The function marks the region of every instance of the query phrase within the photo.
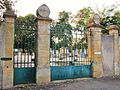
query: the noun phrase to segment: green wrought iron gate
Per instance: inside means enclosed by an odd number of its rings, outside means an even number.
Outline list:
[[[35,48],[36,44],[35,46],[36,36],[35,30],[34,28],[30,29],[24,25],[22,24],[16,24],[14,39],[15,39],[14,42],[14,85],[19,84],[35,83],[36,70],[35,67]],[[21,25],[23,26],[20,26],[24,28],[20,28],[19,29],[20,25]]]
[[[51,80],[58,80],[69,79],[85,77],[91,77],[92,72],[91,67],[92,64],[90,59],[88,57],[88,51],[87,32],[89,31],[85,30],[76,30],[72,29],[74,30],[60,31],[52,30],[51,33],[50,37],[51,41],[50,48],[50,64],[51,76]]]

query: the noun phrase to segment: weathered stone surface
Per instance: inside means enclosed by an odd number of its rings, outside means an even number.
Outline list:
[[[119,38],[119,56],[118,54],[119,58],[117,59],[119,59],[118,64],[119,62],[119,75],[120,73],[120,35]]]
[[[39,84],[45,84],[49,82],[50,82],[50,68],[46,66],[41,66],[43,67],[37,67],[37,72],[36,73],[37,77],[36,78],[36,82]]]
[[[49,59],[46,55],[46,57],[43,57],[37,58],[41,61],[38,61],[37,66],[41,66],[39,67],[46,66],[50,66],[49,61],[48,63]]]
[[[113,46],[114,48],[113,42],[113,38],[115,37],[108,35],[104,36],[102,36],[102,53],[103,61],[102,59],[103,63],[103,76],[113,76],[114,74],[114,69],[112,68],[114,68],[113,64],[114,60],[114,50]]]
[[[93,63],[92,68],[93,66],[93,77],[98,78],[99,78],[103,76],[103,72],[101,68],[102,68],[102,63],[98,64],[97,63]]]
[[[4,56],[4,34],[2,30],[2,27],[0,27],[0,57]]]
[[[39,19],[38,17],[37,22],[37,57],[36,55],[37,59],[37,63],[36,78],[36,83],[38,84],[42,84],[50,82],[50,68],[49,57],[50,55],[49,56],[50,51],[49,53],[50,45],[50,21],[52,21],[48,19],[50,18],[46,19]]]
[[[4,18],[5,18],[4,21],[5,21],[2,25],[2,33],[3,31],[2,36],[3,38],[2,39],[3,43],[2,41],[3,45],[1,46],[4,48],[2,49],[3,51],[0,57],[2,57],[7,58],[5,57],[9,58],[12,58],[12,60],[8,61],[4,60],[6,61],[2,61],[0,62],[2,67],[2,89],[12,88],[13,86],[13,56],[14,46],[13,48],[14,44],[14,15],[10,15],[13,13],[10,14],[6,12],[5,11]]]
[[[50,12],[50,11],[49,7],[45,4],[41,5],[37,10],[36,13],[37,17],[49,18]]]
[[[92,67],[93,73],[93,77],[97,78],[102,77],[103,70],[102,65],[102,56],[101,41],[101,30],[100,26],[102,25],[95,23],[97,21],[93,20],[95,19],[94,16],[93,14],[93,17],[90,18],[88,26],[89,30],[91,33],[91,38],[89,35],[90,39],[87,39],[91,41],[88,41],[88,43],[89,50],[87,51],[89,51],[90,55],[89,53],[89,58],[91,53],[91,55],[93,63]]]
[[[50,46],[50,39],[49,35],[39,35],[38,38],[38,42],[40,42],[40,44],[38,44],[38,46],[41,50],[43,47],[43,49],[51,47]]]
[[[41,49],[43,50],[39,50],[38,53],[39,55],[37,56],[42,57],[48,57],[49,55],[49,49]]]
[[[50,22],[52,21],[46,20],[38,20],[37,26],[38,30],[37,34],[38,33],[40,35],[46,35],[50,34]]]
[[[2,87],[3,89],[12,88],[13,86],[13,69],[4,69],[3,72],[3,76]]]
[[[114,68],[114,75],[119,75],[119,70],[118,66],[119,62],[118,57],[119,59],[119,49],[118,51],[119,47],[119,43],[118,32],[118,26],[116,25],[110,25],[109,28],[109,34],[115,36],[113,37],[113,41],[114,47],[113,45],[114,51],[114,62],[113,60],[114,64],[113,62]]]

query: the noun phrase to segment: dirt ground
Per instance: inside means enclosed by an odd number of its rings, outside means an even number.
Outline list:
[[[89,78],[85,79],[86,78],[82,79],[78,79],[70,80],[60,82],[56,81],[58,82],[54,82],[44,85],[37,85],[33,84],[29,85],[24,85],[16,86],[12,89],[15,90],[120,90],[120,78],[115,78],[111,77],[113,78],[108,78],[92,79],[87,79]]]

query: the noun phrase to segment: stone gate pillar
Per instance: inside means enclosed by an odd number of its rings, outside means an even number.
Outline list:
[[[94,15],[90,18],[88,26],[89,32],[88,37],[89,35],[88,39],[89,37],[88,42],[88,57],[90,58],[91,56],[92,62],[92,76],[96,78],[102,77],[103,70],[102,69],[102,56],[101,41],[101,32],[100,17],[96,14]]]
[[[114,39],[113,38],[113,43],[114,47],[113,45],[114,51],[114,63],[113,61],[114,65],[113,63],[114,67],[114,75],[117,76],[119,75],[119,41],[118,30],[118,26],[116,25],[110,25],[108,29],[109,30],[109,34],[112,35],[113,35]]]
[[[7,11],[5,12],[3,18],[4,16],[4,21],[1,25],[1,28],[0,33],[1,31],[0,37],[2,41],[1,40],[0,46],[0,50],[3,50],[1,51],[0,52],[0,59],[1,59],[0,63],[2,71],[2,74],[0,73],[2,76],[2,89],[6,89],[14,87],[13,86],[13,60],[14,44],[14,27],[15,15],[13,11]]]
[[[37,10],[37,20],[36,18],[37,26],[37,53],[36,51],[37,56],[36,54],[37,62],[36,77],[36,83],[38,84],[42,84],[50,82],[50,67],[49,56],[50,50],[49,52],[50,46],[50,24],[52,20],[52,19],[49,18],[50,11],[48,7],[44,4],[40,6]]]

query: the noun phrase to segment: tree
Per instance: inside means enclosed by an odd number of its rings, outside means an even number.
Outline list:
[[[96,13],[98,13],[101,18],[105,18],[109,16],[113,16],[117,11],[118,13],[118,8],[120,7],[120,3],[117,3],[113,4],[109,6],[104,6],[102,10],[100,8],[96,8]]]
[[[21,16],[16,19],[16,23],[15,36],[15,40],[16,44],[15,42],[15,48],[23,49],[21,50],[24,52],[27,50],[29,50],[29,52],[33,52],[34,51],[35,37],[35,28],[36,30],[35,25],[35,16],[31,14],[29,14],[23,17]]]
[[[117,12],[112,16],[107,17],[106,24],[109,25],[117,25],[118,27],[118,32],[120,36],[120,12]]]
[[[74,23],[76,29],[74,29],[74,32],[78,33],[76,32],[80,33],[79,37],[80,36],[83,38],[79,38],[81,39],[76,42],[78,43],[74,43],[73,48],[76,49],[77,47],[78,51],[82,50],[83,51],[87,49],[87,34],[88,30],[87,29],[87,25],[89,21],[89,18],[94,14],[96,13],[89,7],[85,7],[87,8],[84,8],[78,11],[78,13],[73,17],[72,22],[73,23]]]
[[[53,49],[60,49],[62,47],[66,47],[70,46],[72,41],[71,42],[72,38],[72,32],[71,31],[72,27],[69,22],[70,14],[67,12],[64,11],[59,13],[59,17],[57,22],[53,22],[51,26],[51,35],[50,33],[51,37],[50,35],[51,47]],[[54,40],[57,39],[57,41]]]
[[[96,10],[96,11],[99,15],[101,18],[102,32],[104,34],[108,34],[109,33],[108,28],[109,25],[113,25],[114,24],[119,26],[120,28],[120,15],[118,10],[120,10],[118,8],[120,7],[120,3],[115,3],[117,4],[113,4],[107,7],[104,7],[102,11],[99,9]],[[120,31],[119,30],[119,32],[120,32]]]
[[[74,26],[77,28],[86,27],[90,17],[92,17],[90,16],[94,14],[94,11],[89,7],[85,7],[87,8],[84,8],[78,11],[78,13],[73,17],[72,22],[73,23],[77,26]]]

